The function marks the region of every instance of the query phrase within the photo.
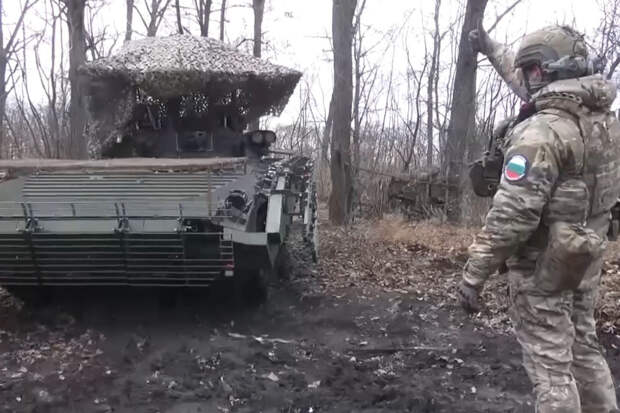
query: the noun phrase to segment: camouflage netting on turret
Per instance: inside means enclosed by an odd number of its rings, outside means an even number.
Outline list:
[[[167,37],[146,38],[129,42],[116,55],[89,63],[80,68],[89,100],[88,108],[90,120],[88,128],[89,150],[91,157],[99,158],[117,140],[130,133],[137,106],[145,96],[160,102],[164,102],[189,96],[203,96],[205,100],[222,104],[234,105],[238,110],[238,114],[247,122],[267,114],[279,114],[286,104],[301,76],[300,72],[270,63],[238,51],[216,40],[188,35],[175,35]]]

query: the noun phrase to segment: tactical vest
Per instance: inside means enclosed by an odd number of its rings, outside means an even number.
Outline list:
[[[587,221],[592,217],[608,213],[616,203],[620,194],[620,122],[611,112],[594,111],[583,105],[579,97],[562,93],[554,93],[536,101],[537,113],[555,115],[563,119],[570,119],[579,129],[579,136],[574,136],[574,130],[565,122],[549,122],[548,125],[569,149],[565,155],[568,159],[563,159],[565,168],[562,170],[543,220],[551,222],[561,220],[570,222]]]
[[[484,157],[472,164],[470,171],[470,180],[475,193],[483,197],[493,196],[500,181],[504,160],[503,155],[510,145],[510,136],[516,127],[536,114],[545,115],[560,122],[551,121],[546,123],[569,150],[562,159],[564,167],[543,218],[547,223],[559,221],[574,222],[582,222],[611,210],[613,219],[609,234],[614,239],[620,227],[620,176],[620,123],[613,113],[605,111],[593,111],[583,105],[581,98],[569,93],[552,93],[523,106],[518,117],[507,119],[502,128],[493,134]],[[575,125],[579,132],[575,134]]]
[[[620,195],[620,123],[611,112],[594,111],[583,105],[579,97],[562,93],[548,94],[535,101],[537,116],[543,116],[546,123],[560,141],[562,167],[549,201],[543,212],[540,226],[527,244],[543,248],[537,259],[534,274],[537,286],[543,290],[553,292],[577,289],[592,264],[600,261],[606,247],[605,228],[598,224],[607,225],[606,218]],[[587,224],[590,220],[597,223],[593,229]]]

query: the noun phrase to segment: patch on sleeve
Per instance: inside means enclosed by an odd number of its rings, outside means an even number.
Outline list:
[[[504,175],[507,180],[511,182],[515,182],[520,180],[524,178],[527,174],[529,166],[529,163],[526,157],[522,155],[514,155],[509,159],[504,168]]]

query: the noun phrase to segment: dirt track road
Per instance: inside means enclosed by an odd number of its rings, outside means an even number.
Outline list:
[[[224,303],[205,304],[195,295],[178,297],[177,308],[163,308],[153,293],[137,298],[127,293],[118,292],[88,296],[88,309],[73,323],[72,309],[47,308],[29,316],[29,321],[14,331],[18,340],[27,336],[37,347],[61,331],[65,341],[80,340],[81,335],[88,333],[92,355],[80,361],[82,348],[66,357],[64,364],[52,356],[37,360],[0,389],[1,405],[6,411],[69,412],[285,412],[349,412],[412,411],[420,412],[531,411],[528,382],[520,367],[517,347],[513,339],[483,330],[477,332],[469,321],[451,308],[438,308],[410,297],[380,293],[371,297],[358,296],[355,291],[341,292],[330,297],[300,294],[293,283],[272,292],[269,303],[254,309],[236,309]],[[8,362],[8,371],[17,374],[23,366]],[[4,351],[19,352],[3,340]]]
[[[269,301],[257,308],[241,308],[206,290],[177,296],[175,302],[163,302],[155,291],[128,290],[79,292],[61,297],[55,303],[35,310],[6,305],[0,317],[0,412],[165,412],[169,413],[230,412],[533,412],[529,383],[520,365],[519,347],[511,336],[489,330],[478,321],[464,316],[452,300],[425,300],[413,293],[388,292],[356,287],[327,290],[318,287],[320,279],[308,272],[273,287]],[[620,341],[614,336],[605,337],[613,372],[620,378]]]

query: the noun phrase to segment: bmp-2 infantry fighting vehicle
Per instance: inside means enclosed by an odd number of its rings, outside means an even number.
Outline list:
[[[187,287],[207,286],[220,279],[244,279],[246,288],[277,266],[292,222],[303,229],[305,242],[315,251],[316,202],[312,160],[303,156],[279,156],[270,150],[276,139],[275,133],[264,129],[243,133],[249,122],[262,115],[281,112],[302,74],[238,52],[212,39],[178,35],[169,37],[143,39],[126,44],[118,55],[86,64],[80,71],[87,89],[89,120],[87,130],[90,161],[26,160],[0,161],[0,169],[6,170],[6,177],[0,184],[0,285],[9,287],[118,285]]]

